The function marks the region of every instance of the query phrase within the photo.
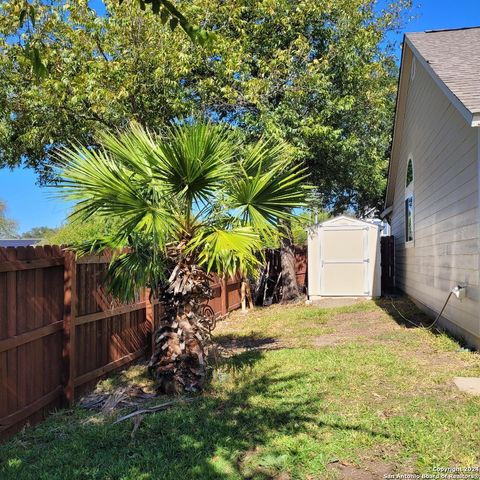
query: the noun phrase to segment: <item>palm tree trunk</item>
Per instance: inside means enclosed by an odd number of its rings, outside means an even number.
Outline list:
[[[296,277],[295,264],[295,254],[290,225],[285,223],[283,226],[283,233],[280,251],[282,273],[281,271],[282,279],[282,303],[292,302],[298,300],[300,297],[300,293]]]
[[[209,330],[206,317],[202,315],[203,303],[211,294],[208,276],[199,267],[183,264],[176,267],[171,275],[168,288],[162,298],[165,310],[161,326],[155,333],[155,348],[149,364],[149,370],[156,380],[158,392],[168,394],[179,394],[186,391],[193,392],[201,391],[205,383],[206,377],[207,358],[205,352],[205,346],[209,337]]]

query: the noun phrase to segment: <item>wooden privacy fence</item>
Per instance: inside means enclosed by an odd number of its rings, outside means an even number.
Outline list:
[[[294,249],[295,253],[295,268],[297,284],[303,293],[306,293],[307,283],[307,247],[304,245],[295,245]]]
[[[381,286],[382,294],[389,294],[394,293],[395,289],[395,241],[393,236],[383,236],[381,239]]]
[[[151,343],[151,333],[160,322],[163,305],[157,301],[150,302],[146,292],[141,292],[135,302],[128,304],[121,303],[105,293],[102,282],[109,258],[92,256],[75,259],[74,255],[56,246],[0,248],[0,439],[21,429],[23,425],[37,423],[52,409],[73,404],[76,396],[93,387],[102,376],[128,364],[146,354]],[[240,307],[240,280],[235,278],[227,281],[217,279],[212,286],[214,295],[208,303],[214,314],[223,314]]]

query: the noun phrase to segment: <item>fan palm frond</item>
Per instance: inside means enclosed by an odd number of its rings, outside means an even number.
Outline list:
[[[155,292],[159,284],[166,281],[166,261],[165,257],[158,255],[153,248],[138,248],[133,248],[129,251],[114,256],[108,266],[106,277],[108,290],[117,298],[127,301],[134,301],[141,287],[150,287]]]
[[[188,203],[193,201],[202,203],[207,202],[217,189],[222,188],[222,183],[232,177],[232,163],[235,152],[233,135],[226,127],[216,126],[209,124],[196,124],[177,126],[173,127],[167,142],[160,143],[155,151],[157,161],[154,171],[154,177],[159,180],[170,189],[171,193],[181,197],[185,197]]]
[[[279,220],[285,220],[292,216],[292,210],[304,206],[306,192],[304,185],[307,179],[307,171],[299,164],[292,163],[290,159],[284,155],[287,147],[281,143],[270,147],[261,139],[257,145],[252,147],[246,160],[241,162],[239,175],[228,185],[229,202],[239,219],[246,225],[251,225],[259,231],[264,232],[276,227]]]
[[[248,227],[238,227],[240,228],[222,229],[217,228],[203,229],[199,230],[189,243],[188,248],[188,252],[197,252],[199,264],[205,267],[208,272],[214,272],[223,275],[232,276],[239,272],[245,275],[252,274],[260,263],[257,257],[257,253],[261,250],[262,245],[260,236]]]
[[[118,153],[122,144],[117,142],[113,153],[105,149],[95,150],[82,147],[65,148],[58,152],[57,157],[63,166],[57,187],[60,187],[59,194],[69,200],[74,200],[78,202],[71,216],[81,219],[86,219],[95,214],[107,217],[112,216],[123,220],[118,236],[125,238],[135,232],[143,232],[147,235],[153,235],[155,242],[161,249],[176,226],[175,217],[171,215],[169,204],[174,202],[161,184],[148,175],[146,170],[141,176],[138,168],[136,173],[131,165],[141,163],[132,158],[129,164],[122,159]],[[104,134],[103,137],[110,146],[116,142],[113,135]],[[128,157],[128,152],[123,152],[124,157]]]
[[[135,173],[143,177],[147,176],[152,178],[152,167],[156,162],[156,158],[153,152],[157,149],[158,136],[152,134],[137,123],[132,122],[128,130],[114,133],[110,132],[99,132],[98,137],[99,143],[114,157],[117,163],[122,164],[130,171]]]

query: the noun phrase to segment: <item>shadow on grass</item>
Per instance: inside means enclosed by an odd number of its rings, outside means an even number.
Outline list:
[[[432,319],[419,309],[409,300],[405,297],[396,295],[394,296],[383,297],[373,301],[398,324],[407,328],[412,328],[427,327],[432,323]]]
[[[320,392],[313,393],[303,373],[284,373],[281,368],[275,367],[261,373],[253,368],[265,356],[263,351],[248,351],[234,357],[223,359],[220,370],[227,376],[213,379],[214,385],[194,403],[145,417],[135,435],[131,438],[132,424],[127,422],[114,425],[111,420],[91,415],[79,410],[61,412],[0,448],[0,479],[5,480],[65,480],[134,480],[272,478],[282,470],[281,462],[285,455],[279,455],[279,461],[267,467],[255,461],[255,455],[268,447],[271,461],[273,443],[280,437],[307,434],[312,424],[341,432],[360,432],[375,437],[386,437],[386,434],[336,419],[329,422],[325,412],[327,408]]]
[[[249,350],[231,357],[220,358],[217,364],[217,370],[222,372],[226,372],[238,375],[241,374],[248,374],[247,370],[251,370],[256,364],[264,358],[264,352],[259,350]]]
[[[471,350],[471,346],[462,338],[452,334],[438,325],[433,325],[435,319],[423,312],[410,300],[406,296],[394,295],[395,296],[384,297],[375,300],[375,303],[393,319],[398,324],[408,329],[422,328],[427,329],[434,336],[443,335],[458,344],[463,348]]]
[[[234,335],[234,334],[214,336],[214,342],[221,348],[228,350],[244,349],[251,350],[271,350],[281,348],[280,342],[274,337],[267,337],[252,333],[249,335]]]
[[[268,351],[283,348],[276,337],[252,334],[248,335],[223,335],[214,337],[215,343],[225,350],[216,359],[216,368],[212,373],[207,391],[194,402],[144,417],[135,435],[131,436],[133,424],[128,422],[113,425],[113,419],[97,416],[79,409],[63,411],[51,417],[36,428],[28,430],[0,448],[0,479],[5,480],[133,480],[273,478],[282,471],[282,461],[289,444],[282,450],[276,442],[280,438],[310,434],[312,426],[343,435],[360,433],[373,438],[384,439],[390,437],[385,432],[357,424],[330,413],[324,395],[309,382],[307,370],[293,373],[278,363],[272,368],[257,365],[267,359]],[[263,451],[268,452],[269,467],[257,458]],[[278,452],[278,462],[271,459]],[[162,403],[165,399],[159,398],[156,403]],[[378,302],[383,309],[385,302]]]
[[[129,437],[133,425],[126,423],[114,425],[110,422],[96,421],[95,417],[85,418],[79,411],[74,418],[64,412],[49,418],[45,423],[21,436],[17,436],[9,445],[0,448],[0,476],[1,480],[14,479],[120,479],[124,480],[137,479],[222,479],[239,477],[242,466],[241,455],[254,448],[259,448],[274,435],[302,432],[306,423],[314,420],[314,409],[312,404],[287,401],[280,404],[252,404],[251,396],[265,396],[271,400],[278,399],[280,393],[274,385],[297,380],[294,376],[272,378],[266,375],[256,378],[255,382],[247,383],[222,399],[205,394],[190,406],[183,406],[145,417],[134,438]],[[230,365],[240,366],[237,361]]]

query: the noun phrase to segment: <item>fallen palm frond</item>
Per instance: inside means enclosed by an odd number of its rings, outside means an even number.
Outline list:
[[[167,402],[161,404],[146,408],[134,411],[117,419],[114,423],[115,424],[119,423],[133,417],[150,413],[155,413],[160,411],[165,410],[173,406],[192,402],[196,400],[196,397],[192,397],[190,398],[182,398]],[[138,428],[138,426],[134,429]]]
[[[80,400],[79,406],[91,410],[97,410],[106,415],[110,415],[114,414],[116,410],[128,407],[137,407],[156,396],[154,393],[146,393],[141,387],[124,387],[116,389],[112,392],[93,392]]]

